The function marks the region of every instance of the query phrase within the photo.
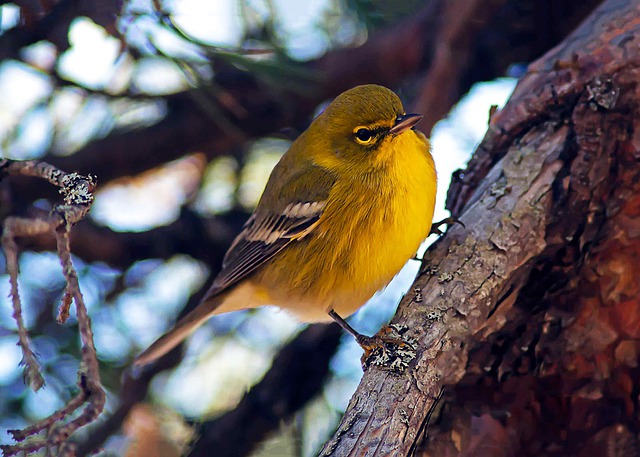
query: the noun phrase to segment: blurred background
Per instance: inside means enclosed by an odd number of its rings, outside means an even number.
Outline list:
[[[123,387],[129,362],[174,323],[185,307],[191,306],[218,268],[226,247],[255,205],[273,166],[295,138],[334,95],[355,84],[373,82],[388,85],[402,97],[408,110],[427,114],[422,130],[429,132],[439,176],[436,221],[447,216],[444,203],[452,172],[463,167],[486,130],[491,106],[504,104],[526,64],[568,30],[568,26],[554,28],[551,13],[547,31],[539,30],[531,2],[496,2],[478,14],[477,33],[458,43],[466,53],[450,56],[452,75],[442,100],[425,105],[439,60],[434,43],[447,39],[446,25],[452,20],[442,2],[354,0],[201,0],[88,2],[81,7],[65,0],[51,3],[0,2],[0,155],[12,159],[43,159],[65,170],[97,174],[100,186],[90,216],[73,230],[72,251],[91,318],[104,386],[108,393],[106,411],[96,427],[111,419],[115,429],[103,433],[105,455],[132,455],[131,440],[154,436],[171,450],[162,455],[179,455],[198,432],[198,424],[231,411],[271,367],[274,356],[306,327],[281,311],[268,308],[216,317],[192,336],[177,359],[157,369],[149,379]],[[46,378],[46,386],[35,394],[24,385],[6,274],[0,277],[0,444],[12,442],[5,430],[20,428],[45,417],[64,405],[75,394],[80,342],[74,318],[61,327],[54,320],[65,283],[50,239],[22,240],[20,284],[26,322]],[[360,347],[346,334],[328,356],[320,388],[251,451],[252,455],[316,455],[335,427],[361,377]],[[396,279],[349,320],[360,332],[372,334],[391,317],[418,270],[419,261],[410,261]],[[32,180],[6,180],[0,183],[0,217],[50,208],[57,198],[50,188]],[[486,53],[491,45],[506,49],[503,54]],[[520,28],[504,19],[510,17],[521,18]],[[78,439],[89,439],[91,431],[83,431]],[[127,396],[137,388],[135,402]]]

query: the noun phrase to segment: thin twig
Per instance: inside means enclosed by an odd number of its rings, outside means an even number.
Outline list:
[[[65,204],[55,206],[49,215],[30,218],[8,217],[3,226],[2,244],[7,260],[7,268],[11,284],[11,294],[18,331],[19,343],[23,353],[23,362],[26,366],[25,374],[31,388],[37,391],[44,383],[34,352],[31,348],[23,319],[18,287],[18,249],[15,237],[31,237],[53,232],[56,237],[58,254],[66,281],[66,285],[58,316],[58,322],[63,323],[67,320],[71,303],[75,301],[79,328],[82,344],[82,360],[78,375],[78,385],[81,391],[63,407],[48,417],[22,430],[8,431],[19,444],[0,446],[5,457],[44,449],[48,456],[53,448],[58,447],[58,455],[70,457],[75,454],[75,445],[68,442],[68,438],[79,428],[95,420],[104,408],[105,394],[100,381],[99,368],[88,314],[79,285],[77,273],[72,263],[69,239],[69,229],[87,214],[93,201],[93,192],[96,180],[94,176],[82,176],[76,173],[66,173],[46,163],[34,161],[21,162],[5,159],[0,161],[0,179],[6,175],[18,175],[41,178],[59,187]],[[76,418],[62,425],[57,424],[86,403],[86,407]],[[46,438],[34,436],[45,431]]]
[[[57,422],[62,420],[82,405],[86,400],[86,395],[84,391],[81,391],[62,408],[52,414],[44,419],[33,424],[21,430],[8,430],[7,432],[12,435],[13,439],[16,441],[22,441],[31,436],[41,432],[53,426]]]
[[[62,265],[68,289],[73,295],[76,306],[76,311],[82,346],[82,359],[78,384],[82,391],[86,392],[88,403],[83,412],[75,419],[55,430],[49,437],[49,444],[55,444],[62,443],[59,456],[70,455],[71,447],[65,440],[81,427],[95,420],[102,411],[105,401],[105,393],[101,385],[99,369],[96,350],[94,344],[90,321],[81,291],[80,291],[77,273],[72,264],[69,241],[68,227],[61,227],[55,232],[58,244],[58,252]]]
[[[13,218],[8,218],[5,224],[2,236],[2,245],[6,258],[6,266],[10,281],[10,295],[12,300],[13,310],[13,317],[16,321],[19,341],[18,344],[23,355],[21,363],[25,366],[24,375],[25,381],[33,391],[37,391],[44,385],[45,381],[41,374],[39,365],[35,354],[31,347],[27,331],[25,327],[18,287],[18,249],[15,241],[14,230],[19,224],[20,220]]]

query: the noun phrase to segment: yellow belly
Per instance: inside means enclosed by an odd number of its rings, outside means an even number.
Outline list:
[[[254,279],[265,290],[268,302],[290,311],[304,321],[317,321],[328,320],[327,311],[333,309],[342,316],[348,316],[357,310],[377,291],[386,286],[414,254],[428,234],[431,225],[435,201],[436,179],[433,161],[426,147],[417,148],[398,142],[395,154],[411,154],[410,160],[398,160],[392,155],[384,172],[358,179],[340,181],[333,190],[318,226],[308,237],[292,243],[274,258]],[[405,135],[407,142],[421,139],[415,135]],[[298,267],[293,271],[283,266],[292,264]]]

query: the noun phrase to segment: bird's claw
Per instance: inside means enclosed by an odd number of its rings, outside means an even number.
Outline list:
[[[433,223],[430,230],[430,235],[433,234],[440,236],[444,235],[444,232],[439,228],[443,225],[451,225],[456,223],[460,224],[464,228],[466,228],[465,224],[458,219],[452,216],[450,216],[440,221]]]
[[[408,329],[408,327],[396,324],[390,324],[382,327],[378,334],[371,336],[359,335],[357,341],[364,350],[361,360],[363,371],[372,366],[378,366],[391,371],[400,372],[404,371],[416,354],[416,343],[414,339],[404,335]]]

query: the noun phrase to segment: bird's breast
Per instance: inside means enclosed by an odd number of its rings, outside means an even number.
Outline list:
[[[334,187],[318,225],[311,235],[290,245],[278,255],[263,276],[266,281],[274,286],[273,298],[276,305],[288,309],[305,321],[327,320],[326,311],[331,308],[341,315],[350,315],[393,278],[414,254],[428,234],[432,221],[436,184],[435,170],[430,154],[424,149],[413,148],[414,152],[398,151],[409,156],[395,161],[386,169],[354,179],[339,180]],[[297,264],[295,271],[285,270],[284,265]]]

